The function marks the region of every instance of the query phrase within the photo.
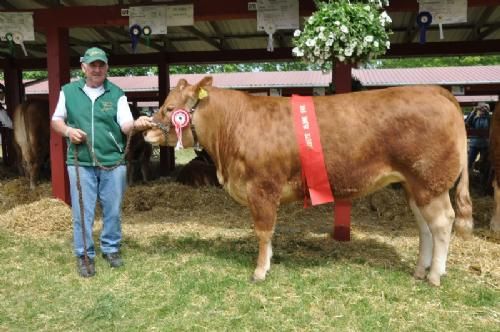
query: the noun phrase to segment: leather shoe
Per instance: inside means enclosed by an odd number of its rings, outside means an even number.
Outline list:
[[[114,252],[116,253],[103,253],[102,255],[104,259],[108,262],[110,266],[114,268],[119,267],[123,265],[123,262],[118,252]]]
[[[77,258],[77,266],[78,272],[80,276],[86,278],[91,277],[95,275],[95,270],[94,259],[89,257],[88,260],[88,265],[86,264],[84,256],[80,256],[78,257]]]

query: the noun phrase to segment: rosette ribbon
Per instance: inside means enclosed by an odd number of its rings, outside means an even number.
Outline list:
[[[152,30],[150,26],[147,25],[142,28],[142,33],[145,37],[147,46],[151,45],[150,44],[150,36],[152,32]]]
[[[141,34],[142,32],[141,27],[137,24],[133,24],[129,29],[129,31],[131,39],[131,46],[134,54]]]
[[[418,14],[416,19],[417,23],[418,28],[419,26],[420,32],[420,43],[423,44],[426,42],[426,34],[427,28],[431,25],[432,21],[432,16],[430,12],[426,11],[423,11]]]
[[[182,142],[182,129],[188,126],[190,122],[190,116],[187,110],[183,109],[177,109],[172,113],[171,117],[171,121],[175,128],[175,130],[177,137],[177,143],[175,149],[175,150],[179,150],[184,148]]]
[[[24,39],[22,34],[18,32],[14,32],[12,35],[14,43],[20,45],[22,49],[25,56],[28,56],[27,51],[24,44]]]
[[[274,51],[274,47],[273,34],[275,33],[276,29],[275,25],[273,24],[269,24],[265,27],[265,31],[268,35],[268,38],[267,51],[272,52]]]
[[[5,38],[8,43],[11,55],[14,56],[15,56],[15,51],[14,47],[13,34],[9,32],[5,34]]]

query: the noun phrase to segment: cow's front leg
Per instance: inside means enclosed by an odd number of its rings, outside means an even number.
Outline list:
[[[410,198],[409,204],[412,211],[416,219],[417,224],[419,228],[419,254],[416,269],[415,267],[414,277],[418,279],[425,279],[427,274],[427,269],[431,267],[433,248],[433,241],[432,234],[425,219],[422,215],[419,208],[416,205],[414,200]]]
[[[259,241],[259,252],[257,262],[257,266],[252,277],[252,281],[265,281],[266,275],[270,268],[272,253],[272,240],[276,219],[277,209],[279,201],[279,187],[272,181],[254,183],[247,185],[248,193],[248,201],[253,219],[255,231]]]

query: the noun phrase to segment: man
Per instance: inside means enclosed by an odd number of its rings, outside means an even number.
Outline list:
[[[74,252],[77,258],[78,273],[83,277],[92,277],[95,273],[94,257],[96,256],[92,234],[96,201],[100,201],[103,214],[103,226],[100,238],[100,246],[103,257],[111,267],[118,267],[124,264],[120,256],[121,228],[121,205],[126,186],[126,168],[123,156],[126,144],[126,137],[133,129],[142,130],[150,127],[151,118],[143,116],[134,121],[124,92],[106,78],[108,70],[108,59],[104,51],[94,46],[87,50],[81,60],[81,69],[86,77],[62,86],[57,106],[52,118],[52,129],[67,138],[69,146],[66,163],[70,182],[74,245]],[[85,238],[83,235],[77,176],[78,172],[83,202]],[[77,158],[73,157],[76,151]]]
[[[4,134],[5,136],[9,134],[7,130],[12,131],[13,127],[13,123],[8,114],[2,103],[5,97],[5,87],[4,85],[0,83],[0,145],[4,137],[3,138]],[[4,140],[7,141],[7,139]]]
[[[489,129],[490,124],[489,105],[485,103],[478,103],[478,105],[474,108],[465,121],[468,128],[475,129]],[[488,135],[483,136],[475,136],[470,138],[469,143],[469,147],[468,166],[471,171],[478,155],[482,158],[486,157],[488,152],[488,148],[489,142]]]

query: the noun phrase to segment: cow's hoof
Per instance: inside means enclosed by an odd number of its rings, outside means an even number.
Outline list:
[[[414,278],[420,280],[424,280],[426,277],[426,269],[422,267],[417,267],[415,270],[414,274]]]
[[[264,278],[259,278],[254,275],[253,274],[250,278],[250,282],[253,283],[259,283],[264,281],[266,279]]]
[[[428,283],[433,286],[438,287],[440,286],[440,277],[439,275],[435,275],[431,273],[428,276]]]
[[[455,221],[455,225],[454,226],[456,234],[460,237],[465,240],[469,240],[472,239],[473,229],[473,221],[471,220],[466,220],[461,218],[457,218]]]

